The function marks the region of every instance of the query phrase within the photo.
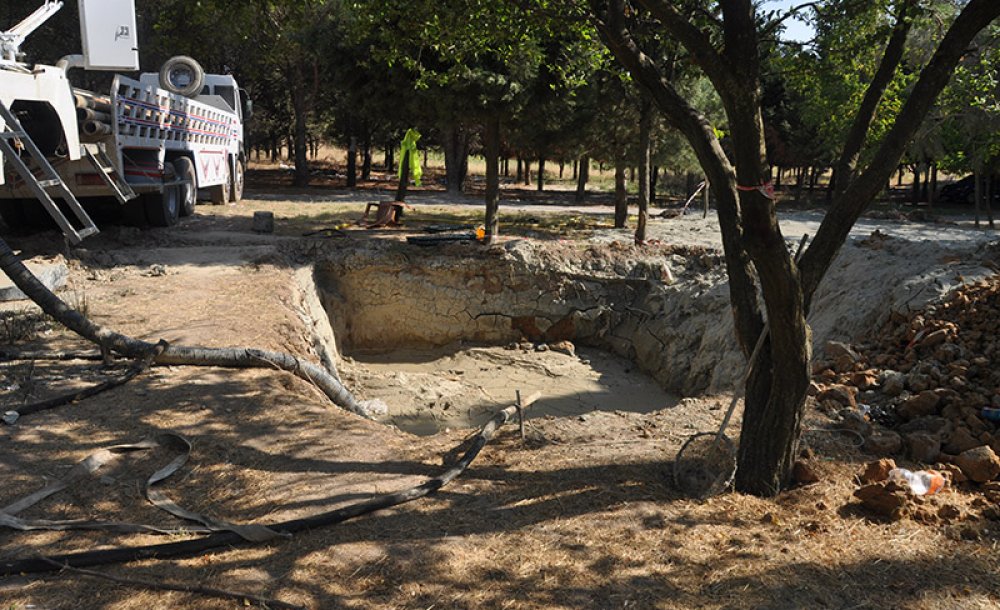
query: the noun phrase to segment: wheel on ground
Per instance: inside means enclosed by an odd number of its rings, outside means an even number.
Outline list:
[[[222,184],[209,187],[210,198],[213,205],[225,205],[230,199],[230,175],[227,162],[226,167],[226,174],[222,183]]]
[[[164,187],[162,193],[148,193],[141,196],[147,221],[154,227],[168,227],[177,223],[179,218],[181,205],[180,198],[180,188],[176,185]]]
[[[183,217],[189,216],[194,213],[197,200],[197,176],[193,162],[188,157],[180,157],[173,162],[174,169],[178,180],[183,182],[178,187],[180,202],[179,214]]]
[[[245,161],[240,159],[236,159],[234,165],[234,170],[230,182],[230,202],[237,203],[242,200],[243,196],[245,180]]]

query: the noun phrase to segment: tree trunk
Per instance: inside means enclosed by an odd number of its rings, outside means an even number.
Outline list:
[[[384,169],[386,173],[390,173],[394,171],[394,147],[391,142],[386,144],[384,159]]]
[[[546,159],[543,157],[539,157],[538,165],[537,180],[537,192],[544,192],[544,181],[545,165]]]
[[[707,218],[710,211],[711,185],[707,176],[705,176],[705,183],[702,195],[703,199],[703,218]]]
[[[912,166],[913,181],[911,187],[911,202],[914,206],[918,204],[920,200],[920,194],[921,172],[920,167],[917,163]]]
[[[579,160],[579,169],[577,181],[577,187],[575,197],[575,201],[578,203],[583,202],[586,194],[586,186],[589,179],[590,157],[584,154]]]
[[[515,183],[520,184],[523,180],[524,171],[523,166],[523,160],[519,155],[517,158],[515,179]]]
[[[525,158],[524,161],[524,180],[523,184],[526,186],[531,186],[531,164],[530,159]]]
[[[572,171],[572,179],[575,183],[578,177],[578,173],[579,161],[576,159],[573,160]]]
[[[745,411],[740,440],[736,489],[758,495],[774,495],[780,491],[792,467],[809,378],[810,338],[805,319],[815,291],[858,218],[882,188],[976,34],[1000,16],[1000,4],[993,0],[969,0],[950,26],[873,155],[874,160],[835,200],[798,265],[791,259],[778,224],[775,203],[766,190],[753,188],[768,176],[762,113],[760,40],[754,2],[722,2],[722,50],[670,2],[647,3],[666,33],[676,35],[711,81],[724,106],[731,135],[731,155],[727,155],[709,123],[668,81],[659,66],[639,50],[630,34],[625,0],[611,0],[599,4],[596,26],[611,52],[651,94],[672,125],[684,134],[712,182],[718,207],[738,340],[746,353],[762,332],[763,322],[756,304],[758,284],[766,309],[771,334],[753,367],[747,386]],[[749,272],[751,259],[759,282]]]
[[[564,176],[565,164],[565,160],[560,158],[559,163],[559,179],[562,180]]]
[[[931,166],[930,183],[930,187],[928,201],[928,206],[932,210],[936,202],[938,183],[938,167],[936,163],[932,163]]]
[[[401,160],[399,185],[396,192],[395,201],[404,202],[407,193],[410,176],[410,151],[406,149]]]
[[[366,134],[365,140],[363,146],[363,159],[361,177],[362,181],[371,181],[372,157],[372,148],[370,135]]]
[[[614,171],[615,179],[615,196],[614,205],[615,209],[614,220],[614,224],[615,228],[624,228],[626,224],[628,212],[627,187],[625,161],[623,157],[619,156],[616,160]]]
[[[499,222],[498,218],[499,196],[500,190],[498,164],[500,149],[500,120],[499,115],[488,119],[484,132],[484,153],[486,166],[485,223],[486,240],[487,244],[495,243],[499,235]]]
[[[448,126],[443,131],[443,145],[445,157],[445,169],[448,194],[461,194],[466,176],[468,153],[468,134],[463,130],[454,126]]]
[[[657,187],[660,170],[659,166],[652,166],[649,183],[649,201],[652,206],[657,200]]]
[[[644,97],[640,107],[639,141],[638,196],[638,213],[635,244],[644,244],[647,238],[646,233],[650,199],[649,195],[650,190],[651,144],[651,136],[653,116],[653,109],[652,102]]]
[[[992,208],[993,192],[993,177],[991,172],[987,171],[984,176],[984,201],[988,222],[989,229],[995,229],[994,217]]]
[[[308,104],[306,88],[301,77],[301,68],[296,68],[295,72],[298,76],[298,86],[292,86],[292,97],[294,116],[294,168],[293,185],[299,187],[308,186],[310,179],[309,166],[307,156],[307,136]]]
[[[346,184],[347,188],[354,188],[357,184],[357,139],[352,133],[349,137],[349,144],[347,153]]]

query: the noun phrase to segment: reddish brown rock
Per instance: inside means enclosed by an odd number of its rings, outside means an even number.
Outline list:
[[[850,375],[850,384],[855,387],[861,390],[865,390],[870,389],[878,385],[878,376],[873,370],[866,370],[868,371],[857,372]]]
[[[831,341],[825,345],[824,351],[827,360],[833,363],[833,368],[839,373],[844,373],[853,371],[855,367],[861,360],[861,355],[848,345],[841,342]]]
[[[905,436],[905,440],[910,457],[915,461],[926,463],[932,463],[936,462],[941,454],[941,442],[938,436],[925,432],[913,432]]]
[[[981,446],[964,452],[955,458],[955,463],[972,482],[982,483],[991,481],[1000,474],[1000,457],[988,446]]]
[[[926,390],[917,395],[910,398],[897,407],[897,413],[902,417],[906,419],[912,419],[934,413],[940,401],[939,396],[932,391]]]
[[[855,408],[857,407],[856,396],[857,389],[841,384],[836,384],[830,386],[823,390],[817,395],[817,399],[821,402],[832,400],[837,402],[844,406]]]
[[[792,473],[792,479],[795,484],[800,485],[809,485],[820,481],[821,479],[810,464],[803,460],[798,460],[793,464]]]
[[[971,434],[968,428],[964,427],[957,427],[949,436],[942,450],[950,454],[960,454],[968,450],[985,444]]]
[[[860,483],[865,484],[886,481],[890,471],[897,467],[893,459],[884,458],[876,461],[869,462],[859,476]]]
[[[903,443],[902,438],[898,433],[890,431],[880,430],[872,432],[865,442],[864,447],[865,451],[874,455],[885,456],[897,454],[902,448]]]
[[[911,496],[905,491],[892,483],[874,483],[860,488],[854,492],[854,496],[858,498],[866,509],[878,515],[895,520],[900,520],[913,510],[910,501]]]

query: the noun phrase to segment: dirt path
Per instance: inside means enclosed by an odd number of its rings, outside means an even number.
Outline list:
[[[539,390],[556,399],[530,417],[527,442],[511,427],[488,447],[466,475],[428,499],[283,541],[180,560],[140,562],[103,569],[110,573],[242,590],[316,608],[1000,608],[997,524],[972,518],[974,496],[946,493],[928,504],[956,508],[960,516],[930,524],[874,521],[856,508],[853,477],[864,460],[850,436],[829,431],[827,417],[810,412],[805,435],[820,482],[767,501],[730,494],[700,504],[681,497],[670,482],[670,462],[688,435],[716,428],[729,401],[726,395],[676,400],[637,375],[627,361],[585,348],[539,352],[531,348],[478,347],[377,356],[358,354],[340,363],[341,374],[363,398],[382,398],[398,409],[396,425],[421,431],[452,429],[420,437],[341,412],[303,381],[281,372],[159,367],[118,390],[0,428],[0,507],[42,485],[97,448],[172,429],[195,442],[191,462],[164,489],[180,505],[238,522],[272,522],[309,515],[416,483],[442,470],[442,456],[468,436],[446,412],[471,409],[475,419],[508,401],[514,389]],[[357,217],[364,203],[341,194],[308,202],[252,197],[244,207],[199,207],[198,215],[170,231],[111,229],[72,254],[66,299],[83,304],[96,321],[131,335],[186,344],[252,346],[317,357],[315,336],[293,272],[311,261],[287,255],[307,229],[334,226]],[[851,244],[827,299],[864,285],[872,288],[813,325],[844,334],[882,314],[889,299],[905,302],[921,286],[942,290],[956,275],[973,273],[972,255],[982,237],[960,228],[932,233],[922,225],[895,229],[888,248]],[[68,574],[0,579],[0,607],[134,610],[141,608],[233,608],[242,604],[189,594],[137,590]],[[37,518],[103,518],[146,523],[173,523],[139,496],[136,485],[169,458],[156,454],[125,459],[90,484],[62,492],[24,513]],[[3,364],[2,409],[47,396],[104,374],[96,364]],[[113,546],[161,542],[157,536],[95,533],[1,533],[0,560]],[[657,240],[712,245],[711,221],[652,222]],[[54,328],[17,348],[66,349],[86,347]],[[279,218],[277,236],[257,236],[248,231],[253,210],[272,209]],[[27,256],[51,251],[59,241],[43,236],[14,240]],[[600,245],[628,234],[587,224],[577,234]],[[427,208],[418,215],[444,222],[463,218],[455,209]],[[512,230],[515,239],[545,239],[545,227],[535,224]],[[398,239],[398,232],[352,233],[348,240]]]

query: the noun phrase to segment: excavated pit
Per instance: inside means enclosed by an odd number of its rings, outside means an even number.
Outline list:
[[[457,245],[431,250],[395,243],[373,244],[361,250],[329,253],[313,267],[316,289],[330,322],[343,381],[363,399],[379,398],[389,405],[389,420],[404,430],[425,435],[449,427],[478,426],[499,408],[513,403],[516,389],[524,396],[542,392],[531,416],[579,416],[595,410],[652,411],[674,406],[678,396],[726,389],[741,361],[735,351],[721,264],[716,255],[702,251],[643,250],[613,245],[578,247],[513,242],[494,250]]]

